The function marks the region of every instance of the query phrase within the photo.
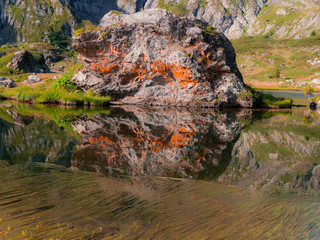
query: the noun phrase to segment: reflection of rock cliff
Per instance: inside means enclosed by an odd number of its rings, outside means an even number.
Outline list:
[[[142,109],[113,109],[110,116],[101,116],[95,115],[91,118],[80,118],[74,122],[74,129],[82,135],[83,143],[78,145],[78,150],[73,156],[72,163],[73,167],[83,170],[96,171],[110,173],[114,171],[129,175],[151,175],[208,179],[215,179],[224,171],[230,160],[233,146],[237,139],[244,124],[238,119],[251,118],[251,112],[247,110],[236,112],[219,113],[218,111],[200,111],[194,112],[158,109],[146,111]]]
[[[320,164],[319,166],[320,152],[320,119],[316,114],[308,115],[310,121],[306,122],[302,110],[299,109],[292,112],[282,113],[281,112],[271,118],[256,122],[243,131],[232,152],[232,160],[224,173],[219,177],[219,181],[226,183],[235,184],[242,186],[248,186],[253,190],[255,190],[273,185],[285,186],[291,188],[320,190]]]
[[[48,162],[60,164],[65,166],[69,166],[73,147],[75,146],[75,141],[68,137],[62,129],[52,121],[48,121],[41,119],[37,119],[30,116],[23,116],[18,114],[12,109],[8,111],[13,121],[7,121],[1,118],[0,119],[0,160],[4,160],[11,164],[27,162]]]
[[[113,101],[126,104],[143,104],[185,106],[234,107],[252,107],[253,100],[243,82],[235,60],[235,52],[229,40],[221,33],[216,31],[210,26],[206,22],[192,18],[179,18],[165,10],[157,9],[152,9],[129,15],[113,12],[105,15],[97,29],[90,31],[83,31],[79,36],[74,37],[73,46],[80,54],[79,58],[84,62],[84,67],[75,78],[76,84],[85,91],[91,89],[96,93],[110,96]]]

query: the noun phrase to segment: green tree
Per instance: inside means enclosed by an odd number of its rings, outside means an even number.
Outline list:
[[[70,37],[65,35],[64,33],[60,31],[56,32],[52,31],[54,32],[49,33],[48,37],[49,37],[51,44],[58,47],[63,50],[70,46],[71,45],[71,41]]]

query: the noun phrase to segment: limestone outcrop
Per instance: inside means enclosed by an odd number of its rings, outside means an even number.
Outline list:
[[[163,9],[152,9],[133,14],[123,14],[115,11],[105,15],[100,24],[95,30],[85,31],[73,39],[73,47],[80,53],[79,58],[84,63],[84,67],[76,76],[74,80],[80,88],[87,91],[91,89],[96,93],[111,96],[113,102],[121,104],[141,104],[183,106],[222,107],[253,107],[253,100],[245,87],[241,74],[237,68],[235,52],[231,44],[224,34],[216,31],[204,21],[189,17],[179,18]]]

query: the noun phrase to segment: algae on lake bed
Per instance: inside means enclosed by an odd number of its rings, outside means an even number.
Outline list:
[[[319,230],[319,197],[318,178],[320,137],[318,133],[320,117],[316,111],[312,112],[307,109],[274,110],[270,111],[245,109],[239,110],[198,109],[194,110],[161,108],[143,109],[131,106],[106,109],[49,107],[44,105],[30,105],[18,103],[1,102],[0,116],[0,238],[11,239],[210,239],[212,235],[216,239],[284,239],[288,236],[293,239],[317,239]],[[59,117],[66,120],[60,125]]]
[[[46,238],[78,239],[82,238],[97,239],[204,239],[214,235],[216,239],[278,239],[283,237],[317,239],[319,228],[319,199],[317,194],[301,194],[294,191],[287,191],[280,189],[254,194],[249,194],[245,191],[235,187],[207,182],[161,178],[138,178],[116,179],[100,177],[95,174],[73,171],[46,164],[32,164],[25,166],[15,166],[1,169],[0,194],[0,236],[9,239],[28,238],[35,239]]]

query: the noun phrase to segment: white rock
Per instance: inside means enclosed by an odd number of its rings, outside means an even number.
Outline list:
[[[0,77],[0,87],[12,88],[15,87],[14,81],[11,79],[4,77]]]
[[[27,80],[23,81],[23,83],[29,83],[33,84],[31,83],[36,83],[41,81],[40,77],[36,74],[34,73],[33,75],[29,75]]]
[[[314,79],[310,82],[313,84],[320,85],[320,79]]]
[[[294,83],[292,79],[288,79],[290,80],[286,80],[286,83],[293,84]]]

